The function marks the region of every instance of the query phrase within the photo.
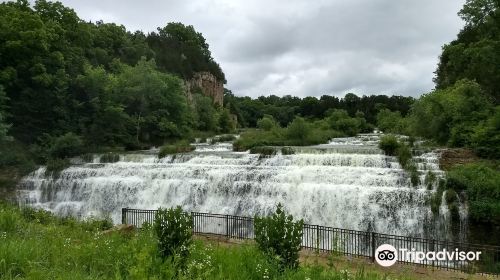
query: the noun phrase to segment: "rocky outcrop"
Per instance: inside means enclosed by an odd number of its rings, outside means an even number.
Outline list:
[[[215,104],[223,105],[224,85],[222,81],[218,81],[214,75],[209,72],[199,72],[194,74],[193,78],[185,82],[186,89],[186,93],[189,100],[192,100],[192,95],[196,90],[200,89],[203,94],[207,96],[212,97]]]

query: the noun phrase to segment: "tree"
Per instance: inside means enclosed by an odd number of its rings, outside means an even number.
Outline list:
[[[380,130],[386,133],[399,133],[403,134],[404,132],[404,122],[399,111],[397,111],[393,112],[387,109],[381,109],[377,115],[377,125]]]
[[[223,107],[219,117],[219,123],[220,131],[224,133],[229,133],[233,131],[236,127],[236,125],[233,120],[228,109],[224,108]]]
[[[466,25],[459,33],[457,39],[444,46],[436,74],[435,80],[437,89],[444,89],[452,85],[462,79],[469,79],[477,82],[485,92],[495,100],[495,104],[499,104],[500,100],[500,69],[498,66],[500,62],[500,2],[497,0],[468,0],[459,14],[465,20]]]
[[[410,120],[413,133],[430,139],[434,139],[441,144],[448,144],[454,146],[470,146],[473,140],[472,138],[475,126],[485,120],[491,115],[493,108],[492,104],[490,100],[477,83],[467,80],[460,80],[451,87],[441,90],[437,90],[422,96],[413,106]]]
[[[289,138],[300,143],[302,143],[306,142],[311,130],[311,126],[310,125],[304,118],[300,117],[296,117],[289,125],[287,128],[287,134]]]
[[[258,120],[257,125],[257,127],[266,131],[269,131],[273,129],[274,128],[279,127],[279,126],[273,116],[269,115],[264,115],[264,117]]]
[[[494,114],[486,120],[474,128],[474,133],[472,136],[472,146],[479,156],[486,158],[496,159],[500,158],[500,106],[496,106]]]

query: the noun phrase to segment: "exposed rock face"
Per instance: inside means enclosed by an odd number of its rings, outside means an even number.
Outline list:
[[[186,81],[186,91],[188,99],[192,101],[192,94],[198,87],[202,91],[204,95],[209,96],[213,98],[215,104],[223,105],[223,100],[224,86],[222,81],[218,81],[216,77],[209,72],[197,72],[191,80]]]

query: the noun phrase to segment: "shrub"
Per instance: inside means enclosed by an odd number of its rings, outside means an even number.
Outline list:
[[[282,147],[281,150],[282,155],[290,155],[295,154],[295,150],[291,147]]]
[[[56,217],[50,212],[42,209],[37,209],[29,207],[26,207],[22,208],[21,213],[23,217],[26,221],[39,223],[45,225],[49,224],[55,221]]]
[[[384,151],[385,154],[391,156],[395,155],[399,145],[398,139],[393,135],[385,135],[380,138],[379,144],[379,148]]]
[[[272,156],[276,154],[276,150],[274,147],[264,146],[260,146],[258,147],[254,147],[250,149],[250,153],[253,154],[260,154],[261,157],[267,157]]]
[[[500,224],[500,183],[500,172],[484,163],[476,163],[457,166],[451,169],[447,174],[447,181],[446,188],[455,190],[458,193],[465,190],[469,203],[469,209],[470,217],[472,222],[489,223]]]
[[[175,208],[165,209],[159,209],[155,217],[153,228],[158,240],[158,249],[160,254],[164,259],[178,253],[182,257],[186,257],[189,253],[189,247],[192,241],[192,218],[190,214],[183,212],[182,208],[179,206]]]
[[[51,157],[56,158],[66,158],[78,155],[82,152],[83,148],[83,142],[80,136],[70,132],[58,137],[52,137],[50,142],[51,142],[49,149],[49,153]]]
[[[94,155],[90,153],[86,153],[81,156],[82,161],[86,163],[92,163],[94,159]]]
[[[189,144],[189,142],[185,141],[180,141],[176,143],[171,145],[165,145],[161,147],[158,156],[160,158],[162,158],[170,154],[182,153],[189,152],[195,150],[195,147]]]
[[[83,229],[87,230],[88,231],[102,231],[110,229],[113,227],[113,223],[111,219],[107,218],[103,219],[90,218],[88,219],[87,219],[81,223]]]
[[[256,216],[254,220],[255,236],[255,241],[257,242],[259,249],[266,253],[270,258],[277,258],[282,268],[296,268],[299,264],[298,260],[300,251],[303,233],[303,220],[301,220],[294,222],[292,215],[286,215],[281,204],[278,204],[276,211],[271,217],[260,217]]]
[[[258,120],[257,123],[257,127],[266,131],[269,131],[277,127],[279,127],[279,125],[276,121],[273,116],[269,115],[264,115],[264,117]]]
[[[226,135],[222,135],[214,137],[211,139],[210,143],[213,144],[220,142],[225,142],[234,141],[236,138],[236,136],[231,134],[224,134]]]
[[[411,164],[411,160],[412,156],[409,146],[403,143],[399,143],[397,148],[396,152],[398,159],[399,162],[403,169],[405,169]]]
[[[101,155],[101,156],[99,160],[100,163],[114,163],[119,161],[120,159],[120,158],[119,154],[113,153],[108,153]]]
[[[312,128],[310,124],[303,118],[299,117],[296,117],[289,125],[287,128],[286,133],[289,139],[297,141],[299,144],[304,145],[308,136],[311,132]]]
[[[57,174],[64,169],[70,166],[70,163],[68,159],[52,158],[54,159],[49,159],[46,164],[46,172],[50,173]]]
[[[435,181],[436,181],[436,176],[432,171],[428,171],[425,177],[425,178],[424,182],[427,187],[428,190],[431,190]]]

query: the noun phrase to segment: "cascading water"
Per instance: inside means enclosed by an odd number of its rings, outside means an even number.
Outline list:
[[[98,159],[91,163],[76,164],[62,171],[57,177],[47,176],[43,167],[22,180],[18,201],[63,215],[71,215],[81,217],[109,215],[115,222],[120,222],[121,207],[151,209],[181,205],[186,211],[194,211],[248,216],[268,214],[274,210],[277,203],[282,203],[288,211],[296,217],[303,218],[306,223],[360,230],[366,230],[399,235],[424,237],[439,234],[439,229],[428,202],[435,191],[435,186],[430,191],[424,183],[413,187],[410,178],[400,167],[395,158],[383,155],[377,147],[378,135],[370,134],[356,137],[335,139],[328,144],[309,147],[295,147],[296,155],[277,155],[267,158],[245,152],[233,152],[231,143],[197,144],[195,152],[158,159],[154,151],[122,155],[117,163],[98,163]],[[439,177],[442,173],[438,167],[438,153],[425,153],[415,158],[420,169],[433,172]],[[425,175],[420,176],[423,183]]]

